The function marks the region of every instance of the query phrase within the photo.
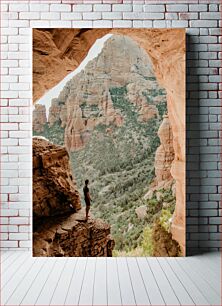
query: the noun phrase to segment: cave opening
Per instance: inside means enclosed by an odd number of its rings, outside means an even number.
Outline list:
[[[167,115],[167,92],[159,80],[153,65],[153,57],[149,55],[146,65],[136,55],[135,62],[129,67],[124,67],[125,64],[134,59],[130,52],[132,48],[124,48],[117,61],[113,49],[109,46],[108,50],[110,57],[115,56],[110,65],[100,57],[100,61],[97,65],[100,69],[100,77],[95,78],[95,66],[90,67],[88,73],[82,73],[83,83],[78,79],[82,91],[86,90],[86,83],[88,88],[84,93],[79,94],[80,90],[75,88],[76,80],[72,83],[70,79],[67,84],[71,89],[66,90],[69,95],[76,91],[76,94],[67,100],[66,106],[70,113],[78,115],[68,118],[64,116],[65,107],[61,100],[64,95],[59,94],[59,104],[64,107],[60,110],[64,117],[62,117],[63,133],[67,133],[65,137],[65,144],[69,151],[78,187],[82,189],[84,179],[87,177],[91,178],[91,188],[92,196],[98,199],[97,203],[93,203],[92,210],[96,215],[112,223],[116,227],[115,231],[119,247],[116,254],[122,256],[127,253],[130,257],[130,252],[138,247],[142,242],[140,224],[146,225],[151,219],[143,216],[148,199],[150,201],[149,208],[152,212],[158,214],[155,210],[155,201],[166,205],[165,199],[175,203],[175,179],[170,190],[165,189],[161,196],[155,189],[149,199],[145,197],[150,190],[149,186],[155,179],[155,172],[154,167],[156,151],[161,145],[158,133],[161,123],[165,122],[165,128],[171,136],[170,142],[173,142],[172,138],[173,132],[169,124],[169,119]],[[134,40],[127,35],[114,34],[108,36],[107,40],[113,40],[117,37],[121,37],[118,50],[129,40]],[[150,237],[150,231],[148,227],[143,233],[143,238]],[[126,204],[131,212],[126,217],[124,213]],[[82,125],[81,118],[81,112],[87,120]],[[152,155],[152,162],[146,164],[147,158]],[[161,216],[168,221],[171,215]],[[142,54],[147,56],[147,51],[139,46],[143,50]],[[170,151],[171,158],[174,153],[172,145]],[[160,150],[159,155],[161,160],[164,153]],[[146,135],[150,137],[148,144],[145,140]],[[132,189],[139,181],[140,187]],[[173,207],[166,207],[165,211],[170,211]],[[142,193],[146,204],[140,199]],[[82,70],[71,77],[79,76]],[[110,201],[112,201],[113,210],[110,210]],[[140,198],[136,206],[130,202],[135,202]],[[148,82],[151,87],[146,91]],[[48,118],[49,120],[50,107],[48,107]],[[127,220],[127,224],[122,224],[124,219]],[[160,173],[165,169],[158,169]],[[168,226],[167,221],[163,225]],[[124,242],[123,236],[127,236]],[[169,174],[163,173],[159,176]],[[77,142],[81,139],[81,144]],[[109,86],[108,82],[113,83]],[[146,182],[145,186],[141,183]],[[98,100],[98,91],[100,96]]]

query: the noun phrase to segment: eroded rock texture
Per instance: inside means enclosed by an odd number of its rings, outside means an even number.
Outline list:
[[[173,135],[173,144],[175,157],[171,169],[171,173],[176,182],[176,209],[173,221],[172,230],[173,236],[181,245],[183,254],[185,254],[185,31],[181,29],[89,29],[42,29],[33,31],[34,36],[33,51],[34,69],[33,73],[34,89],[34,101],[45,93],[45,91],[58,83],[62,78],[79,65],[96,39],[101,37],[108,33],[128,35],[137,42],[149,55],[153,64],[155,75],[162,86],[166,88],[167,94],[168,113]]]
[[[46,114],[46,109],[44,105],[36,104],[34,109],[33,112],[33,130],[36,132],[42,132],[44,131],[44,127],[47,121]]]
[[[112,256],[112,250],[114,246],[114,242],[110,235],[110,226],[101,220],[90,218],[89,222],[84,222],[84,212],[79,212],[81,206],[79,194],[72,176],[69,161],[69,157],[65,147],[58,146],[51,143],[44,139],[38,138],[33,138],[33,226],[34,230],[33,239],[33,256]]]
[[[88,63],[85,68],[68,82],[60,93],[58,97],[52,100],[48,118],[49,126],[52,127],[55,123],[65,129],[65,146],[70,151],[75,151],[80,149],[85,146],[88,141],[93,130],[100,125],[119,127],[124,123],[124,119],[120,111],[112,100],[111,93],[116,101],[119,96],[124,94],[126,99],[137,109],[139,122],[146,122],[151,119],[159,117],[157,105],[162,103],[166,104],[166,94],[164,88],[160,87],[156,79],[150,59],[146,52],[134,41],[128,37],[120,35],[114,35],[106,41],[100,54]],[[37,132],[33,126],[33,130]]]
[[[172,163],[174,159],[173,138],[172,130],[168,116],[164,116],[163,121],[160,126],[158,132],[158,137],[159,135],[161,145],[158,148],[155,155],[155,164],[154,162],[156,180],[157,184],[163,188],[168,182],[172,181],[173,178],[170,171],[172,166]]]
[[[69,216],[60,217],[54,218],[53,221],[47,219],[44,225],[40,225],[34,233],[33,238],[34,245],[33,252],[33,256],[54,256],[59,257],[63,256],[78,257],[82,256],[87,257],[108,257],[112,256],[112,251],[114,247],[114,241],[110,234],[110,226],[106,223],[99,219],[90,218],[86,223],[85,220],[85,211],[83,208],[82,210]]]
[[[62,214],[63,213],[70,212],[70,205],[72,205],[75,211],[79,210],[81,207],[79,194],[73,179],[71,169],[69,163],[69,157],[65,147],[57,146],[43,139],[37,138],[33,138],[33,212],[34,222],[39,218],[46,217],[50,217]]]

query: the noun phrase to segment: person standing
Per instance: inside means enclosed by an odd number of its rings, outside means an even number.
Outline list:
[[[85,179],[85,185],[83,189],[85,203],[86,205],[86,220],[85,218],[86,222],[88,220],[88,216],[90,208],[91,203],[91,199],[88,186],[89,182],[88,178],[86,181]]]

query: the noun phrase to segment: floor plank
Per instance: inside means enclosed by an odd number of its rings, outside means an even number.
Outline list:
[[[1,305],[74,305],[117,305],[188,305],[221,305],[220,276],[221,259],[219,253],[201,255],[183,258],[61,258],[32,258],[30,252],[7,252],[4,256],[2,266],[2,276]]]
[[[143,279],[149,298],[151,305],[165,305],[165,303],[157,283],[151,270],[146,259],[147,258],[142,257],[141,258],[137,258],[138,267],[139,267],[141,275]]]
[[[47,281],[47,280],[53,269],[55,264],[55,260],[49,260],[45,259],[42,267],[26,294],[23,298],[21,302],[21,305],[35,305],[36,302],[39,296]]]
[[[7,269],[6,273],[2,272],[1,275],[3,281],[1,283],[1,291],[13,277],[15,275],[20,272],[18,271],[22,269],[23,269],[24,265],[25,265],[26,261],[27,260],[31,258],[29,254],[25,253],[26,254],[22,254],[22,256],[12,265]]]
[[[166,305],[178,305],[180,304],[178,299],[176,295],[174,290],[168,281],[159,264],[156,258],[147,258],[148,264],[149,264],[152,271],[157,282],[163,297],[165,301]]]
[[[201,276],[199,272],[198,273],[191,267],[190,267],[186,261],[187,260],[177,259],[176,259],[185,273],[191,277],[193,282],[194,282],[200,291],[209,303],[210,304],[215,305],[219,305],[221,301],[220,298],[220,297],[216,292]]]
[[[107,258],[107,293],[108,305],[122,305],[120,289],[120,285],[119,281],[117,265],[117,258]]]
[[[92,305],[93,303],[93,296],[94,284],[95,270],[96,258],[89,257],[88,259],[87,257],[87,262],[86,266],[85,273],[83,280],[82,286],[80,294],[79,303],[77,304],[82,305]]]
[[[21,253],[23,252],[15,252],[15,255],[11,256],[5,261],[4,265],[1,266],[1,273],[5,273],[12,265],[16,264],[17,258],[18,260],[21,256],[25,256]]]
[[[175,292],[178,299],[181,305],[195,305],[195,304],[191,297],[182,284],[178,277],[174,272],[171,267],[168,263],[166,259],[167,258],[157,258],[158,261],[166,277],[171,285],[172,288],[174,288],[174,292]]]
[[[121,258],[117,258],[118,278],[119,276],[120,289],[121,295],[122,305],[136,305],[136,303],[132,285],[128,268],[126,260],[126,258],[122,257]]]
[[[9,283],[4,286],[4,277],[2,281],[3,285],[3,289],[1,291],[1,303],[4,305],[16,289],[19,284],[23,282],[26,275],[28,273],[31,271],[32,271],[32,267],[35,265],[36,261],[36,259],[33,260],[33,258],[29,257],[27,261],[18,269],[16,274],[14,274]]]
[[[51,259],[56,261],[54,268],[49,276],[46,283],[41,292],[40,295],[39,295],[35,305],[50,305],[51,300],[58,282],[62,274],[67,258],[53,258],[55,259]]]
[[[190,268],[195,270],[196,272],[200,274],[203,279],[213,288],[214,288],[219,295],[221,294],[221,269],[218,269],[218,273],[217,274],[213,272],[212,271],[209,267],[208,265],[204,265],[202,261],[200,261],[194,257],[190,257],[188,261],[186,261]]]
[[[0,252],[0,262],[2,263],[8,259],[9,257],[14,255],[14,252],[7,251],[9,252],[6,251],[4,252]]]
[[[78,305],[79,300],[80,296],[81,289],[86,267],[87,259],[88,258],[77,258],[77,263],[71,279],[71,280],[67,294],[64,304],[65,305]]]
[[[201,254],[203,255],[196,256],[196,257],[201,263],[210,268],[212,272],[216,275],[218,275],[218,269],[221,270],[220,268],[221,266],[221,261],[220,256],[216,256],[216,253],[215,255],[213,251],[212,253],[208,253],[207,255]]]
[[[69,288],[72,276],[76,266],[77,260],[77,258],[69,258],[66,263],[63,271],[56,288],[51,301],[50,304],[51,305],[64,305],[65,301]]]
[[[20,305],[24,296],[29,289],[33,282],[34,281],[45,262],[43,258],[43,260],[38,258],[32,267],[24,277],[20,283],[18,285],[8,300],[7,299],[6,305]]]
[[[192,280],[183,270],[178,263],[175,258],[168,258],[167,260],[175,274],[177,274],[185,287],[187,291],[196,305],[209,305],[209,303],[199,290],[195,284]]]
[[[142,277],[135,257],[128,257],[127,260],[128,269],[130,274],[131,281],[135,296],[135,298],[137,305],[150,305],[150,302],[146,288]]]
[[[107,305],[107,275],[106,258],[96,258],[95,275],[94,287],[93,300],[93,305]]]

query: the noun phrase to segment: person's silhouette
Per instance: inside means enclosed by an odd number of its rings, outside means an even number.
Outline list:
[[[83,189],[85,203],[86,205],[86,221],[88,220],[88,216],[90,208],[91,203],[91,199],[88,186],[89,182],[88,178],[86,181],[85,179],[85,185]]]

